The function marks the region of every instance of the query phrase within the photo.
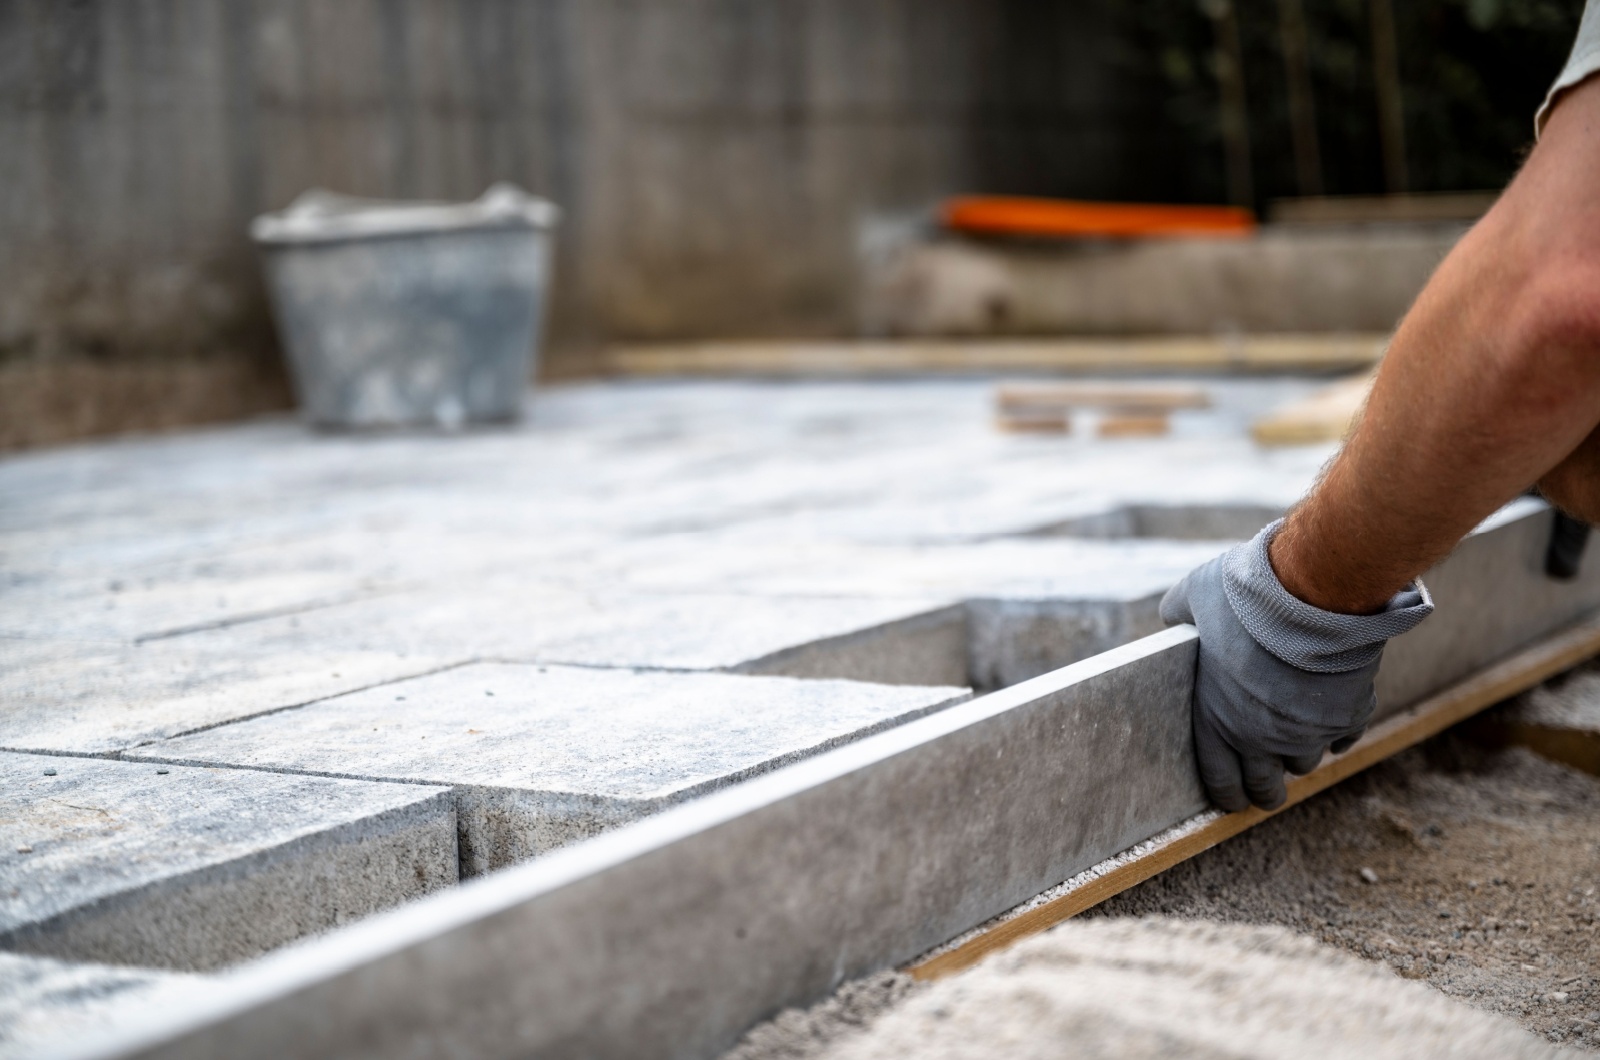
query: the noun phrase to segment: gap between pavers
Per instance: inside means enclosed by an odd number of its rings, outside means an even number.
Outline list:
[[[455,791],[462,875],[475,875],[544,853],[721,787],[963,701],[967,688],[867,684],[853,681],[508,664],[474,664],[143,747],[125,755],[128,761],[221,766],[449,786]]]
[[[459,878],[454,804],[444,788],[80,758],[0,753],[0,949],[64,958],[187,970],[214,969],[452,884]]]

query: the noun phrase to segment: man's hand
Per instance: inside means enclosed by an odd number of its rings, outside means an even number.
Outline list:
[[[1324,611],[1289,595],[1277,578],[1266,555],[1281,521],[1263,530],[1256,538],[1199,567],[1165,595],[1159,611],[1165,623],[1194,623],[1200,636],[1193,708],[1194,734],[1201,778],[1213,802],[1230,813],[1254,804],[1272,810],[1286,799],[1284,771],[1302,774],[1314,769],[1327,749],[1342,753],[1362,734],[1375,706],[1373,684],[1386,640],[1417,625],[1433,608],[1420,582],[1396,595],[1377,615],[1347,615]]]

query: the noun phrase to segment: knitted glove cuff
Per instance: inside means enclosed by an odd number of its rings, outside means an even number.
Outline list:
[[[1381,612],[1371,615],[1350,615],[1326,611],[1296,598],[1283,587],[1268,560],[1268,547],[1284,523],[1281,518],[1226,554],[1222,565],[1225,594],[1239,621],[1261,647],[1282,661],[1301,670],[1318,673],[1343,673],[1371,664],[1380,657],[1386,641],[1415,627],[1433,611],[1433,601],[1420,579],[1394,595]]]

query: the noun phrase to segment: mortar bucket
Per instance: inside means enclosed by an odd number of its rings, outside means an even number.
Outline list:
[[[457,204],[360,199],[321,191],[306,192],[281,213],[262,215],[252,223],[251,234],[262,255],[272,305],[305,418],[313,425],[330,429],[434,425],[446,428],[516,419],[535,364],[540,322],[549,284],[551,231],[560,213],[554,205],[499,183],[474,202]]]

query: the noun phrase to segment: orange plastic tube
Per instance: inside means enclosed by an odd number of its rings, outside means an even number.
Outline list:
[[[1249,236],[1258,226],[1253,211],[1239,207],[1114,203],[999,196],[965,196],[947,200],[940,211],[943,225],[951,230],[980,234],[1067,238],[1096,237],[1131,238],[1199,236],[1210,237]]]

